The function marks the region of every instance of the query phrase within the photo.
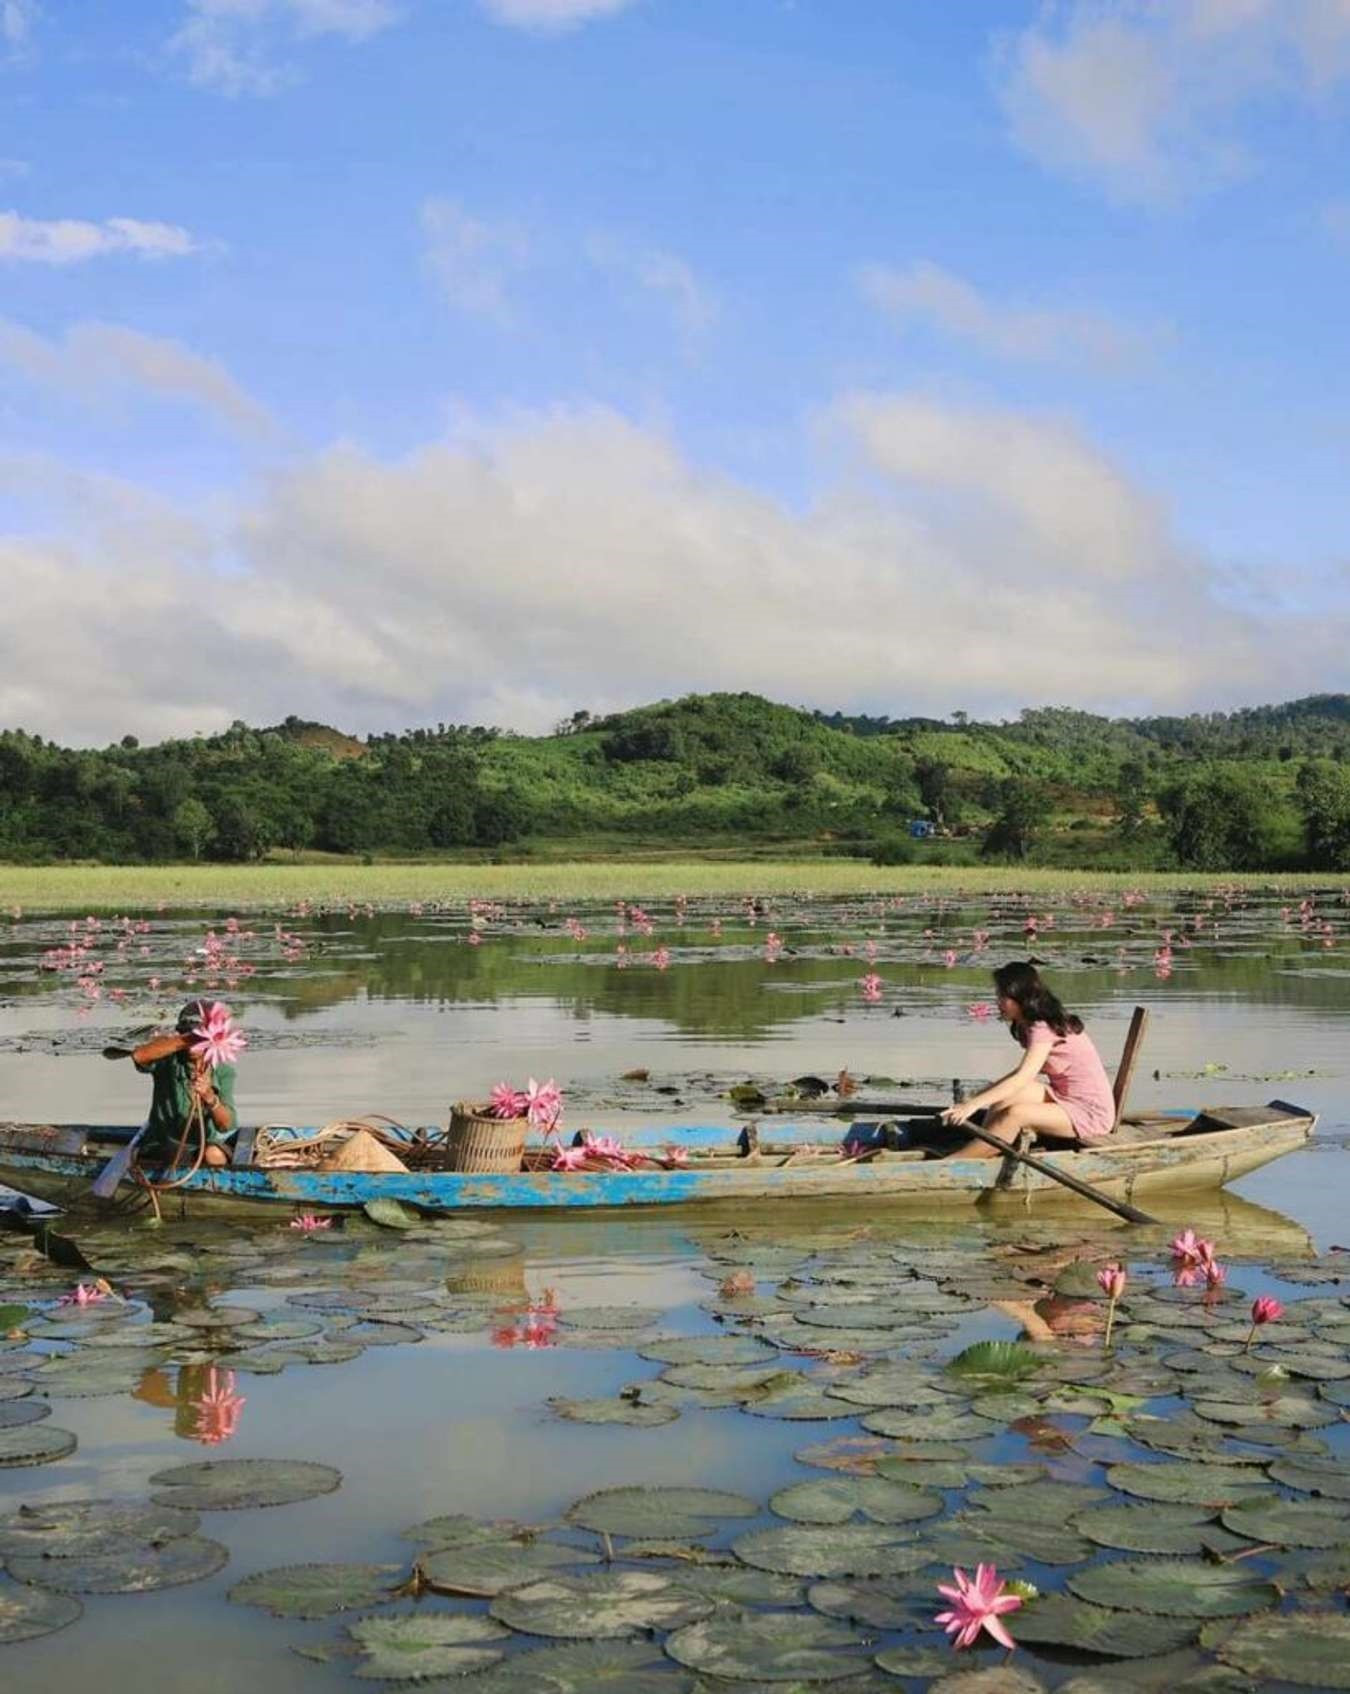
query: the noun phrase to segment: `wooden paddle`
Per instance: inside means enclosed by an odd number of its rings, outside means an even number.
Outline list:
[[[119,1185],[127,1177],[141,1141],[150,1126],[148,1121],[113,1155],[93,1182],[91,1192],[97,1199],[106,1200],[113,1198]]]
[[[1138,1224],[1155,1224],[1159,1221],[1124,1201],[1118,1201],[1078,1178],[1030,1154],[1021,1152],[1011,1144],[971,1121],[955,1126],[997,1150],[1007,1158],[1012,1159],[1120,1216],[1124,1220]]]

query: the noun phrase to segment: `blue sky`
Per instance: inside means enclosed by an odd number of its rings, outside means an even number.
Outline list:
[[[745,688],[824,707],[1000,714],[1047,702],[1110,710],[1191,710],[1345,686],[1349,413],[1342,380],[1350,315],[1350,16],[1341,0],[1008,3],[996,0],[80,0],[0,0],[0,568],[13,612],[0,639],[0,722],[79,742],[180,733],[301,712],[364,730],[452,718],[540,729],[562,715],[710,687]]]

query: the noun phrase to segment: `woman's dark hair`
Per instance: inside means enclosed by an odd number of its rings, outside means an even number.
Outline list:
[[[1081,1019],[1067,1011],[1030,962],[1010,962],[996,969],[992,975],[998,994],[1016,1002],[1021,1014],[1010,1026],[1012,1036],[1024,1047],[1031,1025],[1043,1021],[1059,1036],[1082,1032],[1083,1026]]]

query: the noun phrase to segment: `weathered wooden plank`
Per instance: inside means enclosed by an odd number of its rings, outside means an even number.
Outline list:
[[[1120,1125],[1136,1065],[1139,1051],[1147,1028],[1149,1013],[1146,1007],[1136,1006],[1133,1012],[1113,1087],[1113,1094],[1115,1105],[1115,1126]]]

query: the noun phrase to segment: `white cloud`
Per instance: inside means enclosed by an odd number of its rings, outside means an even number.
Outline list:
[[[510,26],[543,32],[556,32],[576,27],[594,20],[615,15],[633,5],[636,0],[480,0],[480,5],[494,21]]]
[[[184,513],[110,484],[49,477],[49,519],[2,543],[8,614],[0,633],[0,722],[85,741],[275,719],[293,711],[363,730],[439,719],[497,721],[537,730],[581,705],[596,710],[705,688],[756,689],[776,698],[899,712],[947,712],[955,677],[966,709],[994,714],[1045,701],[1101,708],[1185,709],[1280,697],[1338,684],[1347,630],[1344,606],[1303,621],[1272,606],[1253,618],[1234,606],[1224,580],[1173,535],[1165,509],[1071,427],[1054,419],[948,405],[916,395],[854,395],[832,415],[855,470],[803,512],[695,467],[668,441],[607,410],[564,410],[474,429],[391,462],[346,444],[291,464],[230,512]],[[157,666],[155,652],[182,650],[169,633],[189,620],[204,630],[212,667]],[[15,484],[30,495],[41,479],[25,464]],[[229,575],[211,572],[212,554],[229,560]],[[111,588],[136,579],[124,603]]]
[[[667,250],[639,247],[609,234],[595,234],[585,242],[585,254],[590,263],[617,276],[663,303],[686,342],[695,342],[709,330],[719,317],[719,305],[687,261]]]
[[[292,80],[295,73],[283,55],[297,42],[331,35],[351,43],[363,42],[391,26],[402,13],[397,0],[188,0],[186,14],[168,44],[169,54],[183,62],[190,82],[229,96],[274,94]]]
[[[491,222],[473,217],[458,203],[443,197],[426,200],[421,209],[421,225],[428,265],[448,303],[458,311],[507,324],[514,316],[509,294],[510,281],[524,266],[530,254],[530,241],[522,226],[510,221]]]
[[[1099,184],[1118,199],[1159,203],[1214,186],[1246,168],[1248,161],[1239,131],[1242,110],[1259,99],[1315,102],[1350,77],[1350,4],[1342,0],[1088,0],[1062,0],[1045,6],[1033,26],[1002,42],[999,70],[1002,98],[1017,143],[1052,170]]]
[[[40,13],[38,0],[0,0],[0,42],[12,53],[20,53],[28,44]]]
[[[991,301],[968,281],[930,262],[919,261],[903,269],[874,264],[863,267],[857,279],[864,297],[901,325],[925,323],[997,356],[1015,360],[1085,362],[1105,368],[1123,368],[1137,363],[1151,352],[1159,336],[1124,325],[1098,313],[1071,308],[1032,308]]]
[[[200,250],[197,243],[187,230],[177,225],[117,217],[98,223],[77,219],[39,220],[11,211],[0,213],[0,260],[66,265],[109,255],[131,255],[147,259],[188,256]]]
[[[272,432],[268,413],[239,386],[223,365],[171,339],[155,337],[124,326],[95,322],[75,324],[58,340],[49,340],[20,325],[0,319],[0,361],[39,384],[68,392],[87,400],[126,389],[196,406],[216,416],[243,437],[260,437]]]

